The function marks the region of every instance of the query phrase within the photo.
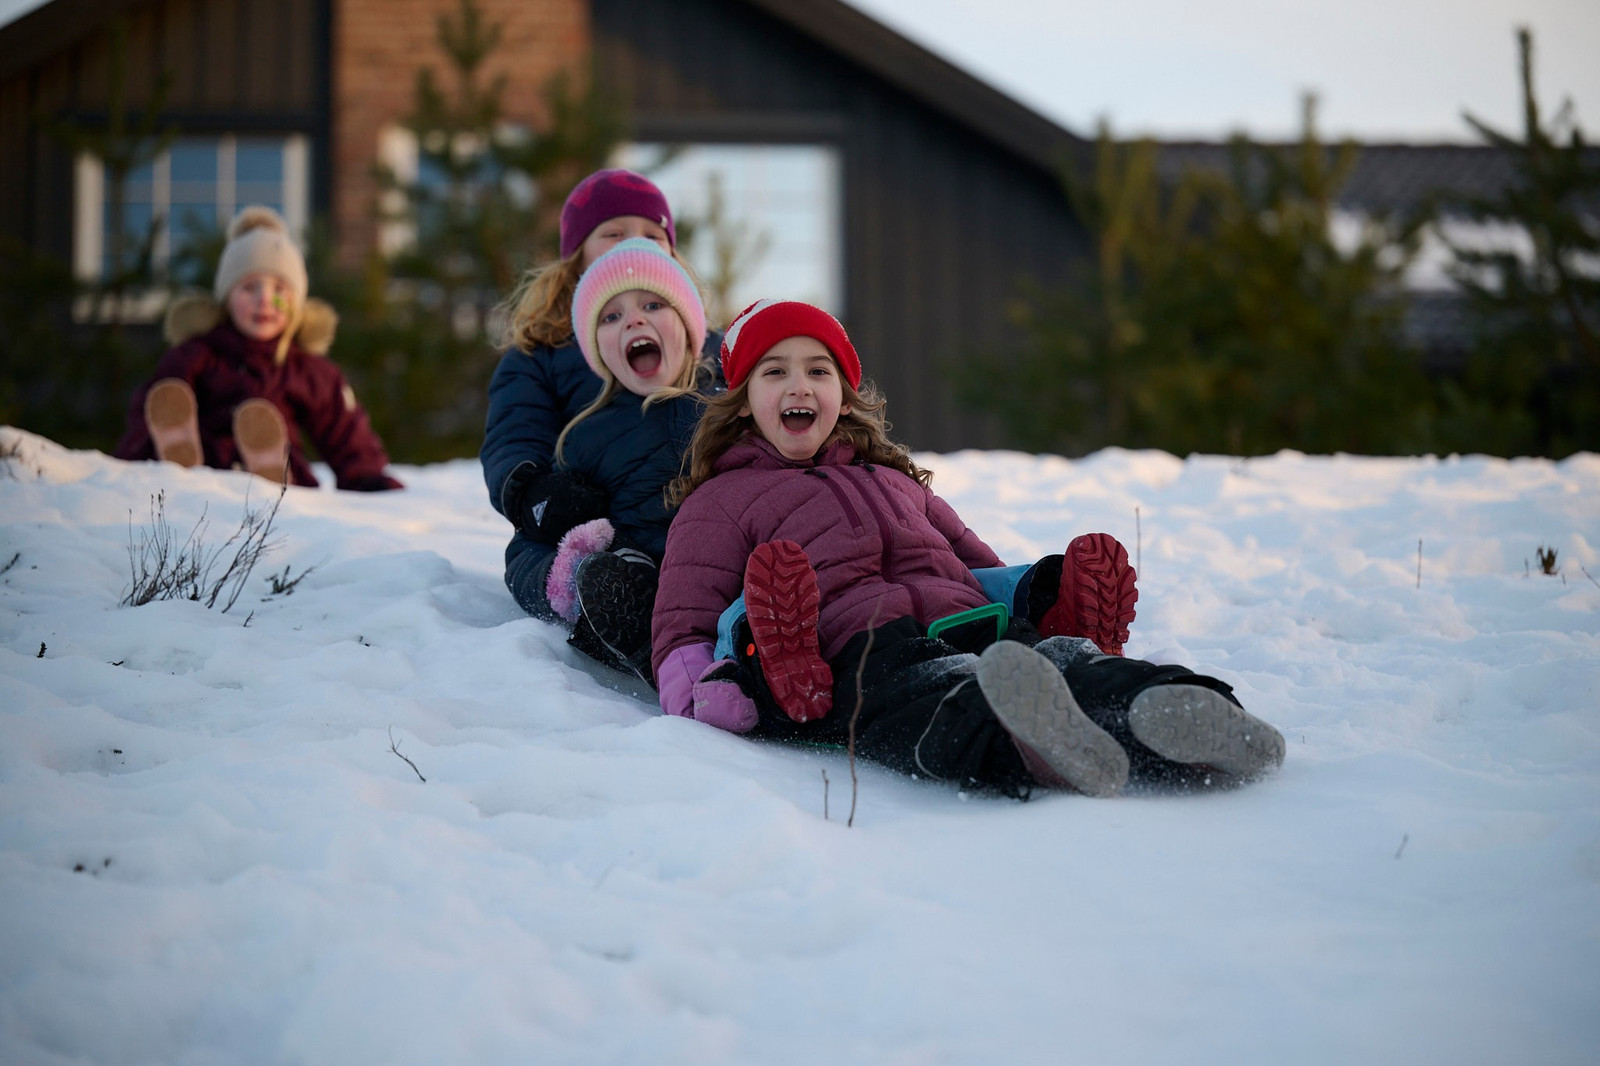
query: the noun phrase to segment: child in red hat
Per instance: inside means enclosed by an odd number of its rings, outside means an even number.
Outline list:
[[[901,771],[1024,795],[1036,784],[1105,796],[1119,791],[1130,775],[1175,780],[1188,775],[1258,776],[1282,763],[1282,735],[1242,709],[1223,682],[1188,671],[1105,654],[1085,633],[1041,632],[1051,613],[1025,598],[1020,615],[984,630],[969,625],[930,635],[942,620],[986,611],[991,599],[972,571],[1001,566],[998,556],[928,486],[932,476],[886,435],[883,399],[862,379],[860,358],[840,324],[820,309],[796,302],[761,301],[730,324],[721,353],[728,390],[710,400],[691,445],[689,474],[673,487],[680,506],[668,537],[654,617],[652,662],[664,711],[759,735],[840,743],[853,732],[858,752]],[[748,613],[730,661],[716,659],[719,620],[727,603],[743,593]]]

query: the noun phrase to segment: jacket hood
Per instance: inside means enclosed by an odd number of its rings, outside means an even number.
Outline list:
[[[165,316],[163,331],[166,342],[173,346],[208,332],[221,322],[224,316],[224,308],[210,294],[190,293],[178,296],[169,303]],[[291,342],[312,355],[326,355],[332,345],[337,329],[338,315],[331,305],[317,298],[309,298],[307,302],[297,331]]]

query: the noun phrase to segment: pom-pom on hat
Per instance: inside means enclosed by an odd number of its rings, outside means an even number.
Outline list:
[[[675,248],[676,238],[674,223],[665,197],[657,186],[640,174],[625,169],[614,168],[597,171],[582,180],[569,194],[562,209],[560,223],[560,255],[564,259],[572,255],[596,227],[608,219],[624,216],[639,216],[658,222],[666,231],[670,245]]]
[[[215,275],[213,294],[218,303],[226,303],[229,292],[246,274],[269,273],[284,280],[293,292],[295,308],[303,308],[308,294],[308,276],[303,256],[290,237],[287,224],[278,213],[265,206],[255,205],[243,208],[229,224],[226,244]]]
[[[806,336],[821,342],[834,357],[852,388],[860,388],[862,370],[858,355],[841,324],[831,315],[818,307],[798,301],[761,300],[748,306],[733,320],[725,334],[721,349],[723,373],[729,389],[737,388],[747,377],[758,361],[775,345],[791,337]]]
[[[670,303],[684,322],[691,353],[697,353],[704,344],[707,330],[704,310],[696,285],[681,265],[655,241],[644,238],[631,238],[620,242],[594,262],[582,275],[573,295],[573,329],[586,362],[597,375],[603,376],[597,337],[598,318],[606,303],[620,293],[637,289],[655,293]]]

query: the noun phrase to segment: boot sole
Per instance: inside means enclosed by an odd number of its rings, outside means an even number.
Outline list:
[[[1285,740],[1278,730],[1247,712],[1215,690],[1195,685],[1170,684],[1154,686],[1138,694],[1130,704],[1127,723],[1135,738],[1162,757],[1180,763],[1205,766],[1242,777],[1255,777],[1280,767],[1285,758]]]
[[[1089,638],[1106,654],[1121,655],[1135,617],[1138,594],[1135,569],[1130,566],[1125,548],[1110,533],[1082,534],[1070,543],[1064,555],[1057,601],[1041,621],[1040,632],[1047,636],[1062,635]]]
[[[145,404],[146,424],[158,459],[173,462],[185,468],[201,465],[202,452],[197,419],[197,404],[193,391],[187,383],[178,379],[166,379],[153,385],[146,395]]]
[[[575,579],[578,607],[596,638],[619,660],[620,666],[649,682],[650,623],[655,600],[654,592],[644,592],[626,575],[634,565],[608,553],[594,553],[580,563]]]
[[[1060,673],[1048,659],[1022,644],[1002,640],[986,648],[979,660],[977,673],[978,685],[993,712],[1012,737],[1038,754],[1071,787],[1090,796],[1111,796],[1123,787],[1129,774],[1129,758],[1115,739],[1085,716]]]
[[[790,719],[803,723],[824,717],[832,707],[833,675],[819,651],[817,632],[820,592],[809,559],[800,545],[783,540],[757,545],[747,563],[744,587],[746,616],[757,651],[761,670],[773,699]]]
[[[251,473],[278,484],[285,484],[288,476],[288,437],[286,423],[275,405],[265,399],[255,398],[246,401],[236,408],[233,420],[234,437],[244,466]]]

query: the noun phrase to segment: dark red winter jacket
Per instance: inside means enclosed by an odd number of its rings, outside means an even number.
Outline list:
[[[831,660],[854,634],[908,615],[924,626],[939,618],[989,602],[970,569],[1004,565],[992,549],[970,530],[950,505],[899,470],[857,462],[852,445],[837,441],[811,460],[789,461],[763,438],[747,437],[715,462],[716,474],[687,497],[670,526],[653,619],[653,668],[657,668],[674,648],[703,641],[715,642],[718,616],[742,591],[745,563],[754,546],[772,540],[791,540],[803,547],[816,570],[821,597],[818,634],[822,654]]]
[[[240,458],[232,434],[233,411],[242,401],[259,396],[276,404],[290,431],[290,482],[303,486],[318,485],[302,446],[302,432],[336,474],[338,488],[368,490],[401,488],[401,483],[384,472],[389,460],[382,443],[339,368],[328,359],[292,343],[282,364],[275,361],[276,341],[258,342],[245,337],[225,317],[222,323],[167,350],[159,361],[152,379],[133,393],[127,413],[126,429],[113,454],[129,461],[156,457],[144,418],[145,395],[156,380],[177,377],[189,383],[196,395],[200,433],[206,466],[223,469],[233,468]]]

